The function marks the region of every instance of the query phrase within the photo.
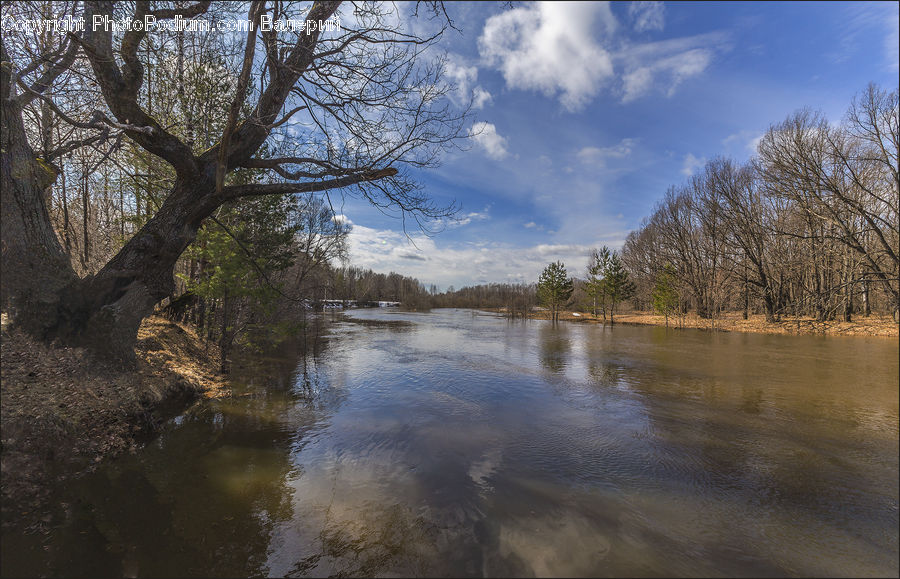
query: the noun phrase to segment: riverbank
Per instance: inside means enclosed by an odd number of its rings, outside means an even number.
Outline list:
[[[763,314],[752,314],[745,321],[740,312],[729,312],[715,320],[703,319],[692,312],[683,318],[669,317],[668,324],[670,328],[690,328],[711,330],[777,334],[808,334],[854,336],[900,337],[900,327],[888,316],[856,316],[852,322],[834,321],[820,322],[808,317],[784,317],[778,322],[767,322]],[[651,312],[631,311],[615,314],[615,323],[628,324],[666,326],[665,317]],[[602,323],[602,318],[594,318],[591,314],[568,311],[562,311],[558,318],[562,320],[590,323]],[[550,311],[538,310],[528,315],[531,319],[550,319]],[[503,313],[503,308],[486,310]]]
[[[140,441],[152,433],[167,414],[181,410],[194,399],[228,395],[222,377],[210,369],[217,367],[214,345],[207,349],[192,328],[153,315],[142,323],[136,344],[137,366],[131,370],[90,362],[85,350],[77,348],[57,348],[39,342],[20,332],[7,330],[4,323],[0,345],[0,446],[2,457],[2,507],[4,524],[12,518],[32,518],[40,525],[39,513],[47,481],[59,479],[62,473],[72,476],[91,470],[104,458],[135,449]]]

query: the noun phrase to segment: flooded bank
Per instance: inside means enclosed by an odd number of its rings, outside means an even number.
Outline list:
[[[539,320],[512,321],[467,310],[437,310],[428,314],[362,310],[326,316],[325,324],[300,343],[235,363],[232,398],[201,402],[163,427],[162,434],[134,455],[124,456],[56,491],[58,507],[41,530],[4,532],[2,575],[94,576],[557,575],[571,576],[700,575],[893,575],[898,565],[898,344],[894,340],[675,331],[657,327],[557,324]]]

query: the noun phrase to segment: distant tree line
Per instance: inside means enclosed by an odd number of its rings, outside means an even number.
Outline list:
[[[635,283],[634,306],[639,309],[657,308],[667,314],[694,309],[701,317],[714,319],[724,311],[762,312],[770,322],[785,316],[811,316],[820,321],[840,319],[850,321],[855,314],[867,316],[873,311],[890,312],[897,320],[900,265],[898,245],[898,151],[900,139],[897,89],[889,92],[871,85],[853,100],[841,124],[831,126],[821,114],[803,110],[770,127],[759,143],[756,156],[744,165],[721,157],[709,161],[702,170],[680,186],[672,186],[649,218],[626,238],[621,258]]]
[[[493,283],[464,287],[456,290],[451,284],[445,292],[438,294],[434,292],[431,304],[435,307],[476,308],[486,308],[502,310],[508,313],[511,317],[526,316],[538,302],[535,284],[528,284]]]

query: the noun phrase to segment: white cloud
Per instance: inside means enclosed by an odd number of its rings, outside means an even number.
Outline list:
[[[729,48],[726,33],[716,32],[658,42],[632,43],[621,30],[607,3],[583,3],[547,2],[530,4],[503,11],[487,20],[478,42],[483,64],[500,70],[508,88],[537,91],[557,99],[569,113],[581,110],[605,88],[616,89],[624,104],[657,91],[671,97],[684,81],[699,75],[708,69],[717,54]],[[666,10],[661,2],[634,2],[628,12],[634,28],[639,32],[663,30]]]
[[[616,145],[609,147],[595,147],[591,146],[583,148],[576,155],[581,162],[587,164],[603,164],[607,158],[624,158],[630,155],[638,140],[630,138],[625,138]]]
[[[644,67],[639,67],[625,74],[623,78],[623,93],[622,102],[629,102],[649,92],[652,85],[653,78],[653,74],[650,68]]]
[[[445,289],[451,284],[459,287],[481,283],[502,282],[535,282],[543,268],[551,261],[561,260],[565,263],[570,275],[581,276],[586,266],[591,247],[578,244],[544,244],[528,247],[513,247],[495,243],[488,244],[464,243],[439,246],[434,238],[413,234],[410,241],[403,233],[391,230],[379,230],[357,225],[349,235],[350,259],[354,265],[385,273],[394,271],[415,277],[425,284],[435,283]]]
[[[447,223],[447,227],[454,228],[464,226],[470,224],[473,220],[477,221],[490,219],[489,208],[485,208],[483,212],[471,212],[462,217],[452,220]]]
[[[475,66],[466,66],[458,56],[449,55],[444,65],[444,73],[446,78],[454,85],[456,90],[451,93],[451,99],[458,106],[468,103],[472,90],[472,85],[476,82],[478,74],[478,68]]]
[[[479,86],[474,89],[473,94],[473,101],[472,108],[478,110],[483,109],[485,105],[490,103],[493,99],[492,95],[486,90]]]
[[[687,79],[700,75],[709,67],[717,53],[728,49],[726,35],[718,33],[711,33],[696,36],[629,46],[616,54],[616,59],[622,62],[624,69],[622,88],[622,102],[626,103],[647,95],[657,89],[662,89],[668,96],[672,96],[679,85]]]
[[[889,68],[896,73],[900,68],[900,52],[897,48],[900,43],[900,19],[895,11],[893,17],[886,19],[885,22],[888,27],[884,42],[886,62]],[[896,11],[896,3],[894,7]]]
[[[706,159],[695,157],[692,153],[688,153],[685,157],[683,167],[681,173],[687,176],[690,176],[694,174],[698,168],[702,167],[706,163]]]
[[[764,135],[756,131],[742,130],[730,135],[722,140],[722,145],[729,147],[743,144],[745,151],[752,153],[756,153],[758,145]]]
[[[332,218],[333,222],[339,225],[352,226],[353,222],[344,214],[335,214]]]
[[[473,86],[478,78],[478,67],[467,65],[461,57],[450,54],[444,64],[444,76],[455,89],[449,93],[450,100],[457,106],[467,106],[470,102],[473,109],[478,110],[482,109],[494,99],[489,91],[480,86]]]
[[[489,157],[496,160],[500,160],[506,158],[509,154],[507,147],[507,139],[497,133],[495,125],[485,122],[476,122],[469,131],[469,135],[477,144],[483,148]]]
[[[638,32],[642,32],[650,30],[663,30],[665,18],[665,10],[664,3],[660,1],[634,1],[629,6],[628,13],[633,21],[634,29]]]
[[[608,36],[616,30],[617,23],[607,3],[586,3],[546,2],[513,8],[491,17],[486,22],[479,42],[479,52],[487,65],[495,67],[501,71],[508,87],[539,91],[551,98],[558,95],[562,105],[569,111],[580,110],[597,95],[603,83],[614,74],[610,54],[593,38],[594,22],[599,19]]]
[[[827,55],[834,63],[841,63],[847,61],[851,56],[859,51],[861,46],[861,39],[878,34],[884,34],[883,44],[884,48],[883,57],[886,68],[895,73],[900,69],[900,52],[897,48],[900,43],[900,15],[897,2],[854,2],[846,6],[842,22],[844,31],[835,39],[835,50]]]
[[[525,224],[524,225],[525,228],[533,228],[537,227],[537,224],[533,221],[532,221]]]

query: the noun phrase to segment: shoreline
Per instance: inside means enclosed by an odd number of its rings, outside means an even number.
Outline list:
[[[133,370],[91,362],[85,350],[44,344],[21,332],[3,327],[0,343],[0,410],[2,417],[0,436],[2,459],[2,509],[3,525],[25,520],[29,526],[41,526],[49,486],[94,470],[105,459],[136,450],[140,444],[153,436],[163,421],[200,399],[228,396],[224,378],[214,371],[215,346],[207,347],[190,327],[156,315],[146,318],[140,327],[135,348],[137,362]]]
[[[784,317],[778,322],[766,322],[764,314],[751,314],[747,320],[743,320],[740,312],[729,312],[716,319],[713,328],[713,320],[700,318],[695,314],[688,314],[683,321],[677,316],[669,316],[669,329],[700,329],[710,331],[718,331],[794,335],[851,336],[861,337],[896,338],[900,337],[900,327],[888,316],[871,315],[867,318],[859,316],[850,322],[836,321],[820,322],[808,317]],[[665,326],[665,317],[651,312],[635,311],[616,313],[614,319],[616,324]],[[559,312],[559,320],[583,323],[604,323],[602,317],[595,318],[589,313],[574,312],[568,310]],[[549,311],[541,310],[528,313],[527,319],[550,319]],[[483,311],[501,314],[506,312],[505,308],[477,308]]]

